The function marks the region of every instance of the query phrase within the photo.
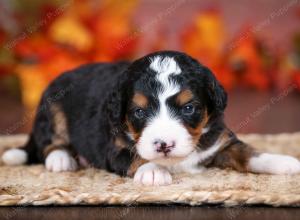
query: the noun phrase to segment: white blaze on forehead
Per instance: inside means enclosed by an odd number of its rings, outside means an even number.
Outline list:
[[[157,56],[152,59],[151,60],[150,68],[156,72],[157,72],[157,78],[163,85],[168,84],[169,78],[169,76],[173,74],[176,75],[181,73],[181,69],[180,68],[174,59],[175,58],[169,57],[167,57]]]
[[[181,73],[181,69],[180,68],[176,62],[173,57],[168,57],[156,56],[151,61],[150,68],[155,71],[157,72],[156,79],[163,85],[162,89],[158,95],[158,97],[160,104],[160,110],[159,114],[156,119],[162,122],[168,120],[166,121],[171,120],[170,114],[167,109],[166,100],[170,97],[176,94],[180,91],[180,89],[179,85],[168,79],[172,75],[176,75]]]
[[[163,88],[161,92],[158,97],[161,105],[161,107],[163,107],[167,98],[172,96],[179,92],[180,91],[180,87],[176,83],[169,80],[171,75],[177,75],[181,73],[181,69],[180,68],[176,62],[173,57],[167,57],[157,56],[152,59],[151,60],[150,68],[156,72],[157,73],[156,77],[158,81],[162,84]]]

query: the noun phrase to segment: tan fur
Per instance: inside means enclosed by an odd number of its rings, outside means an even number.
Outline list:
[[[140,93],[135,93],[133,99],[133,103],[137,106],[142,108],[146,108],[148,104],[148,98],[144,95]]]
[[[50,108],[50,110],[52,114],[52,124],[54,132],[54,135],[52,140],[52,144],[56,146],[64,145],[68,145],[69,143],[69,137],[68,133],[67,120],[65,114],[62,109],[58,104],[52,104]]]
[[[193,138],[193,143],[196,145],[198,142],[202,134],[202,131],[205,126],[206,126],[209,119],[206,109],[204,115],[203,119],[196,128],[193,128],[187,125],[185,125],[186,128],[190,134]]]
[[[56,146],[51,144],[51,145],[46,146],[43,151],[43,154],[46,158],[52,151],[57,150],[62,150],[65,148],[58,146]]]
[[[193,93],[189,90],[184,90],[182,91],[177,95],[176,100],[177,104],[179,104],[181,106],[189,102],[193,97]]]
[[[136,142],[137,142],[141,135],[141,133],[136,132],[132,125],[126,116],[126,124],[128,128],[129,133],[132,134],[133,138],[135,141]]]
[[[65,114],[62,109],[59,105],[55,103],[56,104],[51,104],[50,109],[50,110],[52,117],[52,124],[54,133],[52,137],[52,143],[48,146],[43,151],[45,158],[51,151],[55,150],[60,149],[65,149],[69,144],[70,143],[69,138],[69,134],[67,124],[67,120]]]
[[[121,137],[117,137],[115,140],[115,146],[119,149],[127,148],[126,147],[126,143]]]
[[[137,155],[136,155],[131,164],[127,172],[127,174],[129,177],[133,177],[138,168],[142,165],[148,162],[148,161],[145,160],[141,158]]]
[[[220,140],[224,143],[210,165],[210,166],[222,168],[231,168],[236,170],[240,172],[248,172],[249,170],[248,166],[248,162],[250,158],[257,154],[252,147],[242,142],[238,142],[234,141],[237,139],[231,139],[229,134],[230,132],[226,129],[220,137],[219,140]]]

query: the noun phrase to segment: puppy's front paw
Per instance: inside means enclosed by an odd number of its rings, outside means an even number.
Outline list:
[[[139,183],[145,185],[149,185],[149,186],[153,185],[157,186],[162,185],[168,185],[172,183],[172,178],[169,172],[165,169],[153,163],[147,163],[139,167],[134,176],[134,181],[135,183]]]
[[[250,159],[249,164],[252,171],[261,173],[280,174],[295,174],[300,173],[300,161],[293,157],[284,155],[272,154],[264,153],[256,157],[254,157]]]
[[[67,151],[63,150],[54,150],[48,155],[46,159],[45,164],[47,170],[55,172],[68,171],[75,171],[77,168],[77,163],[73,157],[69,155],[69,154]]]

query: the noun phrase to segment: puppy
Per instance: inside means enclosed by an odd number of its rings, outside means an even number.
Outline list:
[[[163,51],[150,54],[131,63],[126,62],[89,64],[63,74],[54,81],[43,94],[29,141],[23,149],[12,149],[5,152],[2,156],[3,163],[10,165],[44,163],[47,169],[54,172],[67,171],[74,171],[80,166],[91,166],[113,172],[123,176],[133,177],[135,182],[147,185],[164,185],[172,183],[172,173],[184,172],[193,173],[199,173],[208,167],[231,168],[240,172],[247,172],[277,174],[295,174],[300,172],[300,162],[295,158],[289,156],[257,152],[252,148],[238,139],[235,134],[226,127],[223,120],[223,114],[227,101],[227,96],[224,90],[209,69],[202,65],[198,61],[183,53],[171,51]]]

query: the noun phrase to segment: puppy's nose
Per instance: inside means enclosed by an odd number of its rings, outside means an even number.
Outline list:
[[[168,143],[162,140],[156,140],[155,142],[154,140],[154,145],[155,145],[157,149],[156,150],[157,152],[161,152],[165,154],[166,156],[170,151],[171,153],[172,148],[176,147],[175,146],[175,141],[171,141]]]

